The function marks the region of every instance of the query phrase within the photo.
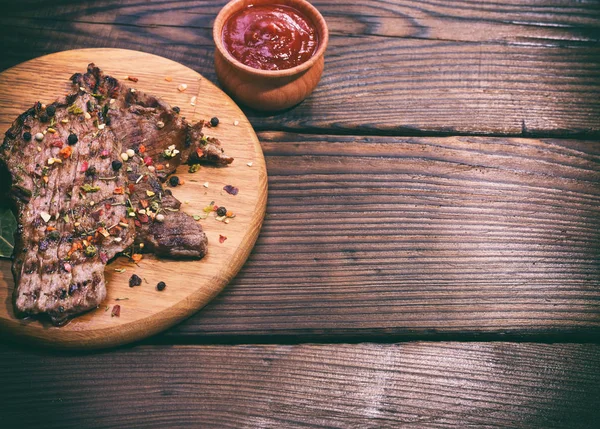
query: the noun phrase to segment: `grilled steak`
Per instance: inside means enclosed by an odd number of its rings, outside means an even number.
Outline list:
[[[135,243],[144,244],[144,249],[162,256],[181,258],[202,258],[207,252],[207,239],[200,225],[179,209],[181,203],[160,185],[182,162],[194,163],[207,162],[225,166],[234,160],[225,155],[218,140],[203,137],[202,123],[191,125],[179,116],[179,112],[155,97],[133,90],[90,64],[86,73],[72,75],[75,92],[46,107],[38,103],[17,118],[9,130],[0,149],[0,172],[8,173],[9,183],[1,185],[0,190],[12,203],[19,225],[14,254],[13,271],[16,284],[14,299],[17,313],[23,315],[47,314],[55,325],[62,324],[69,318],[98,306],[105,297],[104,266],[109,260]],[[124,160],[122,156],[129,148],[135,152]]]

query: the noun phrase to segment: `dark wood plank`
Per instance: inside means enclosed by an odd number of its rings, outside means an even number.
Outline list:
[[[597,3],[567,3],[560,1],[544,1],[534,5],[523,5],[508,1],[486,5],[471,1],[439,2],[369,2],[365,3],[329,2],[316,3],[322,10],[332,30],[324,77],[315,93],[301,105],[287,112],[272,116],[256,115],[248,111],[255,127],[261,130],[297,130],[344,133],[549,135],[600,136],[600,53],[599,40],[600,16]],[[40,54],[66,49],[107,46],[141,50],[168,57],[191,67],[216,82],[212,59],[211,23],[223,2],[141,2],[136,0],[106,1],[98,2],[14,2],[0,18],[0,32],[6,49],[0,61],[2,69]]]
[[[219,428],[362,428],[435,427],[588,428],[595,427],[600,415],[600,345],[487,343],[408,343],[382,345],[210,346],[139,347],[89,355],[57,355],[11,349],[4,346],[0,349],[0,395],[2,402],[0,417],[3,428],[41,427],[50,429],[115,427],[144,428],[214,427]]]
[[[464,137],[448,138],[333,137],[277,133],[260,133],[270,181],[267,214],[257,245],[244,268],[219,297],[196,315],[167,334],[188,337],[189,341],[224,340],[229,336],[261,336],[260,341],[295,341],[313,338],[377,338],[449,335],[573,335],[596,339],[600,333],[600,146],[598,142]]]

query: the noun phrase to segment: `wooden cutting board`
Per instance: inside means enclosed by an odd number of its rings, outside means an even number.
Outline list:
[[[105,269],[108,293],[106,300],[96,309],[71,321],[65,326],[58,328],[34,319],[16,319],[13,310],[12,295],[14,284],[8,260],[0,260],[0,334],[63,348],[99,348],[132,342],[158,333],[195,313],[217,295],[238,272],[246,260],[257,238],[265,214],[267,195],[267,175],[263,154],[256,135],[244,114],[228,96],[198,73],[176,62],[146,53],[116,49],[83,49],[56,53],[31,60],[0,73],[0,131],[2,136],[17,116],[38,101],[51,102],[70,88],[69,79],[73,73],[85,71],[88,63],[93,62],[107,73],[117,78],[136,77],[139,82],[126,82],[135,88],[155,94],[174,106],[180,106],[182,115],[192,122],[217,116],[221,122],[217,127],[206,129],[205,135],[220,138],[227,153],[236,159],[226,168],[202,167],[197,173],[188,173],[187,166],[180,166],[176,174],[186,182],[172,191],[183,204],[182,209],[190,215],[200,215],[211,201],[234,212],[236,216],[227,224],[217,221],[212,215],[200,221],[208,237],[209,245],[208,255],[200,261],[174,261],[147,256],[137,265],[123,256],[110,264]],[[140,287],[130,288],[127,281],[134,272],[144,280]],[[233,197],[222,189],[226,184],[239,188],[239,193]],[[112,317],[112,308],[120,304],[120,317]],[[157,291],[156,286],[162,280],[168,285],[164,291]],[[178,89],[179,84],[187,84],[187,89],[181,93]],[[122,274],[114,270],[126,269]],[[227,237],[221,244],[220,236]]]

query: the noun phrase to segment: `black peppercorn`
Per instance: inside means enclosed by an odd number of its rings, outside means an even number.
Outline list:
[[[73,295],[78,289],[78,285],[74,283],[72,283],[69,287],[68,295]]]
[[[175,187],[179,185],[179,178],[176,176],[172,176],[171,178],[170,176],[169,182],[172,187]]]
[[[123,165],[121,161],[115,160],[113,161],[112,162],[112,168],[114,171],[118,171],[122,166]]]
[[[26,141],[30,141],[32,138],[32,136],[30,132],[24,132],[23,135],[23,139]]]
[[[48,105],[46,109],[46,113],[49,117],[53,117],[55,115],[56,111],[56,107],[53,105]]]
[[[49,121],[49,116],[45,113],[41,113],[39,117],[40,121],[44,123]]]
[[[162,281],[157,284],[157,290],[159,291],[163,291],[166,287],[166,283]]]
[[[227,209],[224,207],[222,206],[218,208],[216,213],[217,213],[218,216],[225,216],[227,212]]]
[[[213,117],[212,119],[211,117],[210,123],[212,127],[214,127],[218,126],[219,123],[219,119],[217,117]]]
[[[177,106],[173,106],[172,109],[175,113],[179,114],[180,112],[180,108]]]
[[[85,176],[90,177],[91,177],[97,174],[97,171],[95,167],[94,166],[90,166],[85,172]]]
[[[140,286],[142,283],[142,279],[138,276],[135,274],[134,274],[130,277],[129,282],[129,287]]]
[[[78,142],[78,138],[76,134],[72,133],[70,134],[69,135],[67,141],[69,145],[74,145]]]

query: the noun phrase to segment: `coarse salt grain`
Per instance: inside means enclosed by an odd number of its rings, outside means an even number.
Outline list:
[[[234,126],[238,126],[239,125],[239,121],[237,120],[234,121]]]
[[[206,188],[210,187],[209,186],[209,182],[206,182],[202,185]]]
[[[181,84],[178,86],[178,90],[181,92],[185,91],[187,88],[188,87],[187,84]]]
[[[49,213],[42,211],[41,213],[40,211],[40,216],[46,223],[51,219],[51,215]]]
[[[195,106],[196,101],[197,97],[195,96],[193,96],[190,101],[190,104],[193,106]]]

